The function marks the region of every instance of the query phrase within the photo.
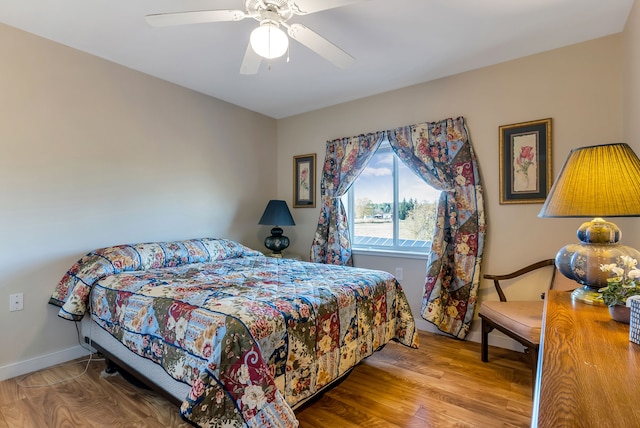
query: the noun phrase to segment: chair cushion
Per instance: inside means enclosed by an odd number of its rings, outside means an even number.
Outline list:
[[[544,300],[537,300],[535,301],[509,301],[505,302],[495,301],[486,301],[482,302],[479,312],[481,315],[529,340],[529,341],[539,345],[542,322],[542,317],[544,305]]]

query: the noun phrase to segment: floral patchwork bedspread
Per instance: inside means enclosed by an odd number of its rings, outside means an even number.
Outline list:
[[[184,241],[116,246],[94,251],[83,257],[63,276],[49,302],[61,307],[59,316],[72,320],[79,320],[89,311],[96,322],[134,352],[159,364],[174,378],[192,386],[181,407],[181,417],[201,427],[296,427],[298,423],[291,407],[305,400],[391,340],[417,348],[417,333],[409,305],[399,283],[386,272],[265,257],[260,253],[229,240],[206,238]]]

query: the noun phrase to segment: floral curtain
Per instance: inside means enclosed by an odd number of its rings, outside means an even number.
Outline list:
[[[333,140],[327,143],[326,155],[321,183],[320,214],[318,225],[312,245],[310,258],[312,262],[353,266],[353,261],[346,214],[341,198],[366,166],[381,142],[386,136],[386,132],[379,132],[360,136]]]
[[[463,117],[430,123],[423,123],[356,137],[328,141],[321,185],[321,212],[311,251],[311,260],[315,262],[348,265],[353,264],[346,214],[341,198],[362,171],[382,141],[387,138],[396,155],[413,171],[433,187],[442,191],[437,209],[437,220],[427,270],[421,313],[422,317],[442,331],[461,339],[466,337],[474,315],[480,279],[480,269],[486,231],[483,194],[477,162]]]
[[[477,162],[463,117],[430,123],[425,123],[398,128],[389,132],[388,139],[394,151],[405,164],[433,187],[442,191],[437,210],[437,223],[427,267],[427,274],[421,310],[421,316],[442,331],[461,339],[468,333],[474,314],[480,277],[480,268],[486,230],[483,194]]]

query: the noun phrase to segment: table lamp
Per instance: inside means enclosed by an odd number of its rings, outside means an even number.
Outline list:
[[[543,217],[588,217],[594,219],[582,224],[576,233],[581,243],[567,245],[556,254],[555,265],[563,275],[583,285],[572,293],[573,298],[584,303],[600,304],[598,289],[606,286],[610,273],[601,271],[600,265],[613,263],[621,264],[620,256],[626,255],[640,261],[640,253],[633,248],[619,244],[622,235],[620,230],[614,223],[604,220],[603,217],[625,217],[640,216],[640,160],[627,144],[620,143],[576,148],[571,151],[550,191],[538,216]]]
[[[270,200],[267,205],[263,214],[259,222],[262,225],[270,225],[274,226],[271,230],[271,236],[266,237],[264,243],[265,247],[272,251],[273,256],[281,257],[281,252],[288,247],[290,242],[289,238],[283,235],[283,230],[280,226],[291,226],[296,225],[294,221],[285,200]]]

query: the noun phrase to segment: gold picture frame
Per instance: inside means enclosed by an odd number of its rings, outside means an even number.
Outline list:
[[[552,118],[537,120],[499,126],[499,154],[500,168],[499,172],[500,188],[500,204],[513,204],[544,203],[552,184]]]
[[[293,208],[313,208],[316,206],[315,197],[315,176],[316,154],[312,153],[293,157]]]

